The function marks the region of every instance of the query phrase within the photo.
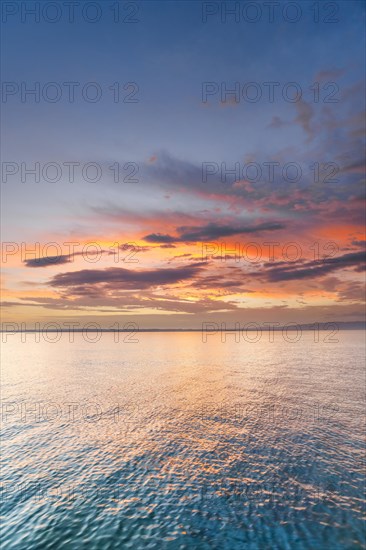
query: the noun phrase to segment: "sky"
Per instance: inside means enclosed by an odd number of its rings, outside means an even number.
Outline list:
[[[364,320],[365,211],[364,206],[364,136],[365,114],[364,85],[364,47],[365,3],[351,0],[336,2],[278,2],[268,7],[268,2],[203,2],[195,1],[77,2],[72,9],[63,2],[2,2],[2,182],[2,321],[34,327],[36,323],[96,323],[105,328],[132,322],[141,328],[200,328],[203,323],[276,323],[351,322]]]

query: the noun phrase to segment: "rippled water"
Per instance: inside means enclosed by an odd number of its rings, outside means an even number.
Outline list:
[[[236,341],[230,334],[224,343],[217,334],[202,341],[201,333],[139,333],[138,342],[114,341],[114,334],[103,333],[98,343],[86,342],[79,333],[71,343],[65,333],[57,343],[35,342],[35,335],[27,334],[27,343],[20,343],[20,335],[12,336],[2,347],[2,457],[3,463],[2,534],[3,548],[10,549],[165,549],[348,549],[365,547],[363,490],[365,454],[362,439],[364,427],[364,369],[365,337],[362,331],[344,331],[337,334],[338,343],[321,332],[318,343],[313,332],[304,332],[298,342],[290,343],[279,332],[271,343],[267,332],[256,342]]]

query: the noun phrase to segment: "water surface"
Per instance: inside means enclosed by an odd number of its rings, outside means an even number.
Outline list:
[[[200,333],[140,333],[132,338],[121,335],[118,343],[112,333],[103,333],[98,343],[89,343],[78,333],[70,343],[70,334],[63,334],[58,342],[35,341],[35,335],[27,334],[26,343],[21,343],[20,335],[11,336],[2,347],[2,472],[3,476],[2,527],[3,548],[12,549],[185,549],[348,549],[365,547],[363,491],[365,458],[363,442],[365,337],[363,331],[341,331],[334,339],[321,332],[318,343],[314,332],[304,332],[298,342],[290,343],[278,332],[271,343],[268,332],[252,344],[228,334],[224,343],[218,334],[203,341]]]

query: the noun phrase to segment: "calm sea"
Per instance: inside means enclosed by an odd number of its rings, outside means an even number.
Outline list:
[[[54,343],[27,333],[25,344],[17,334],[2,345],[2,548],[7,549],[212,549],[348,549],[365,547],[364,497],[365,449],[363,444],[365,375],[364,371],[365,333],[361,331],[342,331],[337,334],[304,332],[299,339],[276,332],[272,341],[268,332],[250,342],[228,334],[225,342],[218,333],[204,341],[200,333],[140,333],[134,335],[103,333],[97,342],[86,341],[82,334],[64,334]]]

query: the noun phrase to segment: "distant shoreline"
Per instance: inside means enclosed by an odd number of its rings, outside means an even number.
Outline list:
[[[268,326],[246,327],[244,323],[240,328],[221,328],[216,322],[217,328],[212,321],[212,328],[195,328],[191,329],[187,328],[134,328],[132,332],[139,332],[154,333],[152,332],[165,333],[196,332],[200,333],[213,331],[222,332],[240,332],[243,330],[251,332],[255,332],[259,330],[264,331],[295,331],[300,329],[305,331],[324,330],[328,331],[333,329],[344,330],[366,330],[366,322],[349,323],[343,322],[335,322],[301,324],[291,323],[287,325],[275,326]],[[92,333],[131,333],[131,329],[90,328],[86,328],[65,329],[61,328],[57,329],[47,328],[47,333],[81,333],[85,332]],[[27,329],[22,330],[16,330],[12,331],[13,334],[22,333],[41,333],[45,330]],[[8,333],[10,331],[0,330],[0,333]]]

